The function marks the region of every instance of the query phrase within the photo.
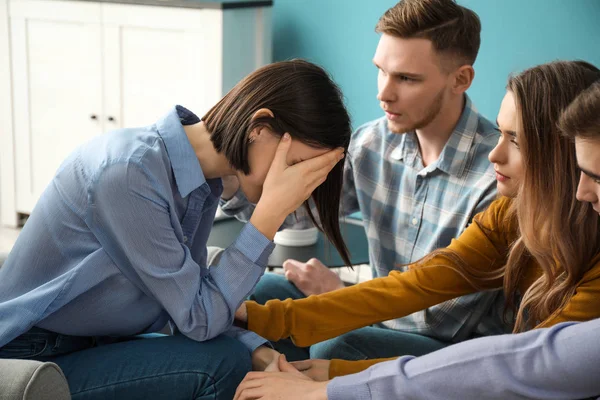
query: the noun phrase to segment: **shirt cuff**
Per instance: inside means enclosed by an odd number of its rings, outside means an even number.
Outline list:
[[[267,238],[250,223],[248,221],[240,233],[233,245],[250,260],[254,263],[260,266],[267,266],[268,259],[275,246],[274,242],[273,242]]]
[[[238,327],[232,327],[224,334],[230,337],[237,339],[245,345],[251,353],[259,347],[264,345],[273,348],[270,342],[253,332],[248,331]]]
[[[366,383],[357,383],[355,377],[351,375],[347,376],[334,378],[327,386],[327,400],[349,400],[353,399],[370,400],[372,397],[369,387]]]
[[[263,273],[267,264],[269,256],[276,245],[268,239],[249,223],[247,223],[234,243],[224,251],[220,259],[216,268],[210,267],[210,273],[215,283],[218,282],[219,289],[226,299],[231,310],[235,311],[244,300],[251,292]]]

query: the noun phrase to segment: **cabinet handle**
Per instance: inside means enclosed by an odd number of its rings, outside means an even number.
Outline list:
[[[90,119],[92,120],[96,120],[98,119],[97,115],[93,114],[91,116],[90,114]]]
[[[111,116],[110,116],[107,118],[109,122],[114,122],[115,120],[115,118]]]

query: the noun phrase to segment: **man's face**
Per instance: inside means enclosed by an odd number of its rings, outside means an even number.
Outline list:
[[[594,210],[600,214],[600,139],[589,139],[576,137],[575,143],[576,149],[577,160],[581,173],[580,180],[576,196],[579,201],[591,203]]]
[[[423,128],[430,124],[437,116],[446,103],[449,90],[449,75],[442,70],[440,58],[435,52],[431,41],[426,39],[405,39],[383,34],[380,39],[373,61],[379,70],[378,77],[378,98],[381,107],[386,113],[389,128],[392,132],[401,133]]]

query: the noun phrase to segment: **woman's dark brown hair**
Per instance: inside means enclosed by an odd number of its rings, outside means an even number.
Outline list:
[[[310,146],[330,149],[341,147],[347,150],[350,141],[351,129],[350,117],[345,107],[341,91],[324,70],[317,65],[301,60],[291,60],[270,64],[257,70],[242,80],[202,118],[211,135],[211,139],[216,150],[226,156],[232,167],[246,174],[250,173],[248,158],[249,134],[257,128],[267,127],[280,136],[287,132],[294,138]],[[325,182],[315,189],[312,196],[318,212],[320,224],[316,222],[307,201],[305,205],[310,217],[318,228],[323,231],[334,245],[347,265],[351,265],[349,255],[341,234],[339,224],[339,214],[340,200],[343,181],[343,163],[338,163],[329,174]],[[269,109],[275,116],[252,119],[255,112],[263,108]]]

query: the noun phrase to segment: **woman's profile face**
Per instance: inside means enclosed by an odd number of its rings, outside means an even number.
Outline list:
[[[524,174],[523,160],[519,144],[519,138],[517,134],[518,116],[514,95],[508,90],[501,105],[497,119],[497,123],[500,133],[499,141],[495,148],[490,152],[489,157],[490,162],[494,164],[494,168],[496,172],[497,186],[498,191],[501,195],[509,197],[515,197],[518,192],[519,186]]]
[[[248,161],[250,168],[250,172],[247,176],[241,172],[237,173],[241,188],[248,200],[256,204],[262,194],[263,185],[270,167],[273,160],[281,137],[277,135],[267,128],[262,128],[251,135],[252,143],[248,143]],[[292,135],[292,141],[287,156],[287,164],[290,166],[302,161],[324,154],[330,150],[326,148],[315,148],[297,140]]]

